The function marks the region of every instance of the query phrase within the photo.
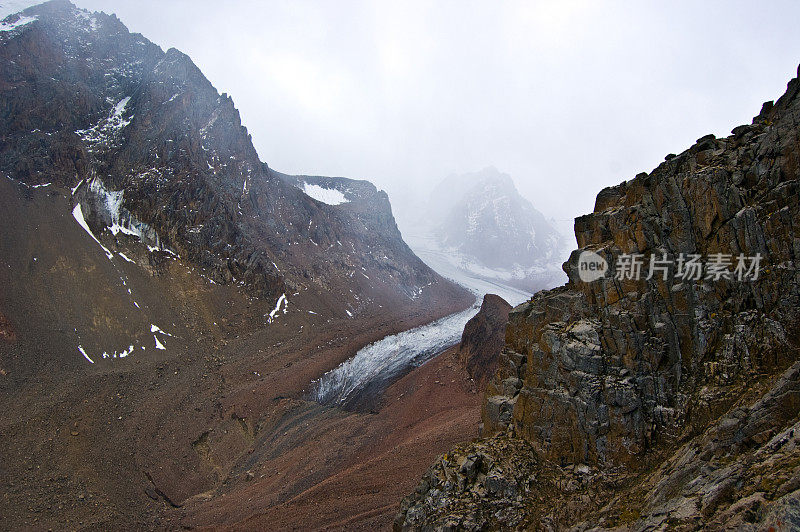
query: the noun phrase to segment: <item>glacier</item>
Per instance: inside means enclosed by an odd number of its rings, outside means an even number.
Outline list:
[[[464,311],[449,315],[434,322],[386,337],[359,350],[356,354],[336,368],[326,373],[317,381],[313,383],[312,398],[319,403],[345,406],[357,399],[360,394],[371,388],[381,389],[395,378],[410,368],[419,366],[459,341],[466,322],[478,312],[478,306],[475,305]]]
[[[316,402],[348,408],[357,406],[361,400],[380,392],[394,380],[412,368],[420,366],[460,341],[465,324],[478,312],[483,296],[488,293],[497,294],[514,306],[526,301],[531,294],[505,284],[498,280],[489,280],[454,266],[440,253],[422,253],[415,249],[420,258],[441,275],[466,288],[476,296],[476,303],[466,310],[449,315],[433,322],[386,337],[362,348],[352,357],[312,383],[310,397]]]

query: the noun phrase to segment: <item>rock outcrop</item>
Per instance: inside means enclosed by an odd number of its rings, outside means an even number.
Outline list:
[[[540,504],[536,486],[516,500],[487,491],[463,490],[467,474],[438,475],[449,462],[444,456],[403,506],[395,528],[452,525],[475,529],[463,507],[467,499],[487,517],[477,527],[555,527],[649,529],[665,527],[699,528],[707,523],[736,527],[797,526],[800,428],[799,320],[800,316],[800,235],[795,228],[800,218],[800,83],[795,77],[777,103],[767,102],[751,125],[736,127],[728,138],[704,137],[678,156],[670,155],[657,169],[599,193],[594,213],[575,219],[578,246],[563,267],[570,279],[565,287],[539,293],[510,313],[505,346],[494,378],[487,388],[483,412],[484,434],[526,441],[542,472],[556,469],[557,492]],[[608,274],[588,283],[581,270],[590,250],[608,263]],[[493,450],[496,438],[470,445],[460,453],[468,457],[483,446]],[[584,497],[575,495],[574,471],[583,471]],[[692,261],[705,263],[700,273],[691,271]],[[520,504],[527,509],[522,514],[505,511]],[[629,266],[642,259],[640,276]],[[518,475],[513,466],[506,477]]]
[[[466,369],[469,375],[480,387],[484,386],[489,378],[495,374],[498,357],[504,345],[505,331],[511,305],[499,296],[492,294],[486,294],[478,313],[466,323],[458,349],[459,359]]]

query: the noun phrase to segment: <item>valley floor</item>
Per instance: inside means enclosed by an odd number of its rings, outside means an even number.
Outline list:
[[[477,436],[481,396],[468,380],[452,349],[397,381],[387,390],[380,410],[373,413],[353,413],[300,401],[287,400],[283,406],[285,413],[272,431],[264,436],[263,454],[252,460],[252,468],[240,471],[230,485],[212,498],[198,497],[168,514],[164,525],[194,528],[207,526],[235,529],[304,529],[386,530],[390,528],[400,501],[435,457],[454,444]]]

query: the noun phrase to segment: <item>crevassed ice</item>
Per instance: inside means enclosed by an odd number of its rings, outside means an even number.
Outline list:
[[[459,341],[466,323],[470,319],[477,313],[479,307],[475,306],[467,310],[447,316],[431,323],[384,338],[359,350],[356,355],[322,376],[313,386],[312,396],[316,401],[326,404],[343,404],[372,382],[387,381],[410,366],[418,366]]]
[[[303,183],[303,192],[314,199],[329,205],[337,205],[349,202],[340,190],[325,188],[321,186],[307,183]]]
[[[161,249],[161,244],[158,235],[151,229],[149,225],[140,221],[126,210],[121,208],[124,195],[124,190],[116,191],[107,189],[99,178],[95,177],[89,184],[89,189],[102,203],[105,210],[111,219],[111,224],[108,228],[115,236],[119,233],[137,237],[151,248],[150,241],[155,244],[152,249]],[[175,254],[170,250],[164,249],[169,252]]]

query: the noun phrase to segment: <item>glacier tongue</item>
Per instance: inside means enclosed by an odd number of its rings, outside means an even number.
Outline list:
[[[484,295],[488,293],[498,294],[514,306],[527,300],[531,294],[504,284],[501,280],[488,281],[452,266],[438,254],[419,254],[422,259],[438,273],[465,287],[477,296],[476,304],[472,308],[445,317],[428,324],[386,337],[361,349],[352,357],[334,369],[324,374],[319,380],[312,383],[311,398],[320,403],[347,407],[354,406],[363,398],[369,398],[372,392],[379,392],[409,369],[421,365],[460,341],[466,322],[476,314]]]
[[[312,398],[322,404],[346,405],[356,399],[358,395],[369,387],[381,387],[409,368],[421,365],[460,340],[466,322],[477,313],[478,307],[474,306],[464,311],[450,315],[428,324],[386,337],[359,350],[355,355],[336,368],[326,373],[313,385]]]

